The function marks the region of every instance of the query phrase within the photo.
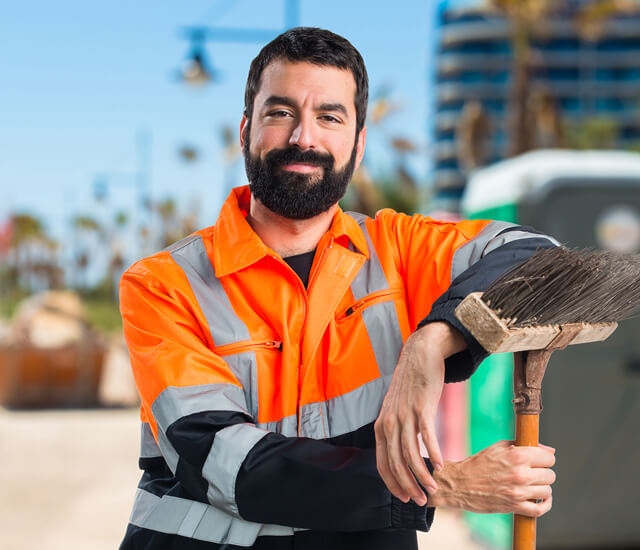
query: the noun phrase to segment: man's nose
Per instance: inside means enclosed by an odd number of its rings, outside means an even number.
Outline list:
[[[301,149],[305,150],[308,149],[312,149],[316,147],[313,125],[313,121],[311,117],[300,117],[290,136],[289,143],[290,146],[296,146]]]

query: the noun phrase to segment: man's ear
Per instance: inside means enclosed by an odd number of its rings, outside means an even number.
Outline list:
[[[239,133],[241,149],[244,151],[244,147],[245,141],[247,137],[247,133],[249,128],[249,121],[247,117],[246,112],[243,112],[242,118],[240,124],[240,133]]]
[[[354,170],[358,168],[363,158],[365,150],[366,136],[366,124],[360,131],[357,138],[356,145],[356,153],[355,166]]]

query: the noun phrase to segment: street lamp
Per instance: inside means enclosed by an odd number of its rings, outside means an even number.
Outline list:
[[[191,43],[191,50],[179,72],[179,79],[189,85],[194,86],[200,86],[216,79],[216,72],[208,64],[204,46],[205,42],[209,41],[246,43],[251,42],[258,42],[262,43],[270,41],[283,31],[283,29],[278,30],[235,28],[227,28],[187,27],[180,30]],[[285,18],[285,29],[297,26],[299,22],[299,0],[284,0]]]
[[[204,30],[197,28],[189,29],[189,38],[192,44],[189,54],[183,63],[179,75],[179,79],[191,86],[198,87],[203,85],[215,79],[215,72],[209,65],[203,43],[206,39]]]

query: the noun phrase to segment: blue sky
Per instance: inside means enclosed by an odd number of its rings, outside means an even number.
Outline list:
[[[150,178],[152,198],[176,197],[183,211],[198,203],[200,225],[212,224],[226,192],[220,130],[225,123],[237,128],[242,112],[244,87],[249,64],[263,44],[207,43],[207,54],[222,78],[220,83],[193,90],[176,81],[173,75],[188,53],[189,43],[180,36],[179,29],[188,25],[280,29],[284,24],[283,0],[195,0],[176,2],[150,0],[95,2],[62,0],[55,2],[40,1],[3,3],[0,13],[0,221],[12,211],[27,211],[43,217],[52,233],[62,239],[73,214],[97,211],[91,185],[100,173],[108,173],[110,208],[126,207],[135,201],[131,174],[136,168],[136,135],[141,132],[150,137]],[[435,2],[427,0],[400,0],[394,3],[369,0],[300,0],[300,24],[327,28],[348,38],[361,51],[369,71],[371,91],[390,83],[394,97],[404,108],[387,121],[387,133],[410,137],[427,147],[431,95],[428,84],[433,64]],[[372,133],[367,162],[382,170],[387,160],[380,139]],[[185,164],[176,151],[184,144],[195,146],[201,154],[197,163]],[[421,180],[427,179],[427,151],[412,164]],[[236,183],[243,183],[240,162],[236,172]]]

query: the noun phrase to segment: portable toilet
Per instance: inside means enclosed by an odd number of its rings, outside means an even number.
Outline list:
[[[604,343],[574,346],[553,355],[543,382],[543,413],[540,435],[541,442],[557,448],[556,481],[553,490],[553,510],[538,520],[538,548],[640,547],[640,436],[640,320],[634,319],[622,323],[614,334]],[[590,247],[628,253],[640,252],[640,154],[626,152],[542,150],[525,154],[476,171],[469,179],[461,207],[466,218],[502,220],[528,226],[551,235],[567,247]],[[488,357],[470,380],[469,399],[470,451],[475,453],[500,439],[513,439],[514,431],[512,354],[500,354]],[[510,515],[466,515],[475,536],[495,548],[511,548],[512,519]]]

